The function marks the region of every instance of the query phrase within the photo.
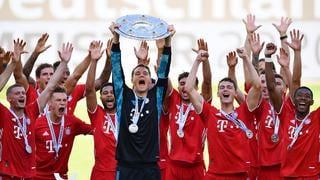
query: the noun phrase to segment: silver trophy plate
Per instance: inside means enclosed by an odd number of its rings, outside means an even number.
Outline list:
[[[155,40],[162,39],[169,36],[170,34],[167,29],[168,28],[168,24],[164,21],[158,18],[146,15],[136,14],[134,15],[129,15],[123,16],[117,19],[116,23],[120,25],[119,29],[115,29],[116,32],[122,36],[127,38],[139,40]]]

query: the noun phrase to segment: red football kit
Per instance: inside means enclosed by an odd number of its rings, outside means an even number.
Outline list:
[[[115,119],[115,114],[110,114],[106,113],[102,107],[98,105],[94,112],[88,112],[88,113],[93,131],[94,142],[95,162],[94,166],[92,170],[91,179],[94,180],[102,180],[115,179],[116,169],[117,162],[115,158],[116,141],[117,131],[117,127]]]
[[[35,165],[35,153],[34,128],[36,119],[39,114],[39,110],[37,101],[34,102],[25,107],[24,114],[24,118],[18,119],[12,110],[8,109],[2,104],[0,102],[0,144],[0,158],[0,173],[5,175],[23,178],[29,178],[33,177],[34,173]],[[26,139],[28,144],[26,146]]]
[[[284,142],[282,154],[283,156],[283,160],[280,172],[281,176],[286,177],[315,177],[316,180],[319,172],[319,137],[320,121],[319,123],[320,115],[320,108],[312,112],[301,121],[297,120],[295,117],[295,112],[292,111],[292,106],[286,102],[282,108],[279,116],[283,127],[284,135]]]
[[[182,104],[180,94],[175,90],[173,90],[169,98],[169,121],[171,144],[169,156],[169,166],[167,169],[167,179],[173,179],[176,177],[181,177],[185,176],[191,178],[195,176],[194,178],[200,179],[204,176],[205,170],[203,157],[204,143],[206,136],[206,129],[204,124],[201,120],[199,115],[195,111],[191,103],[189,104]]]
[[[217,109],[204,101],[202,112],[200,114],[201,119],[207,123],[208,131],[207,135],[208,140],[209,160],[209,167],[206,175],[206,179],[218,178],[216,176],[222,177],[236,176],[240,178],[245,178],[249,170],[250,164],[250,156],[249,139],[255,138],[252,132],[245,128],[241,129],[241,127],[244,127],[242,123],[249,124],[253,122],[253,115],[249,110],[246,102],[242,103],[239,107],[235,109],[233,113],[227,114]],[[234,120],[237,119],[237,124],[230,120],[232,116]],[[240,120],[242,122],[240,126],[239,124]]]
[[[36,175],[34,179],[50,179],[54,180],[54,173],[59,173],[60,176],[65,179],[67,178],[68,162],[72,148],[75,136],[82,134],[86,134],[90,133],[92,129],[91,126],[85,123],[72,115],[65,115],[62,119],[60,123],[52,123],[52,131],[49,125],[49,122],[46,116],[49,114],[45,114],[37,119],[35,126],[36,158]]]

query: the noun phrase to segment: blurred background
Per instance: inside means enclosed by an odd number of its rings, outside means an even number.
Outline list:
[[[317,95],[320,76],[319,70],[320,64],[320,0],[138,0],[13,0],[0,0],[0,45],[6,50],[12,49],[14,39],[19,37],[27,41],[27,49],[29,53],[22,56],[23,63],[27,60],[41,34],[47,32],[50,36],[47,43],[53,46],[40,55],[34,69],[41,63],[46,62],[52,63],[58,59],[57,49],[61,48],[63,42],[72,42],[75,48],[69,66],[71,70],[85,57],[88,52],[89,43],[93,40],[102,40],[106,42],[111,36],[108,27],[111,22],[124,15],[131,14],[144,14],[158,17],[175,26],[177,31],[172,44],[173,52],[170,76],[176,85],[178,75],[184,71],[189,71],[196,55],[191,49],[197,46],[196,42],[197,38],[204,38],[208,43],[214,84],[227,75],[226,53],[244,45],[246,31],[242,21],[249,12],[256,16],[256,24],[263,26],[256,32],[260,33],[262,41],[280,43],[279,35],[272,23],[280,24],[280,17],[291,17],[293,22],[288,30],[296,28],[301,30],[305,35],[302,50],[302,61],[303,67],[302,84],[310,85]],[[93,162],[93,146],[92,137],[81,137],[76,140],[70,161],[70,174],[77,173],[77,179],[89,179]],[[130,83],[130,74],[137,61],[134,55],[133,47],[139,45],[138,41],[121,38],[121,42],[123,66],[128,84]],[[77,106],[76,115],[88,122],[84,100]],[[151,62],[151,66],[156,62],[156,47],[154,41],[149,41]],[[240,60],[237,69],[237,78],[243,83],[242,64]],[[98,67],[97,73],[101,73],[105,58],[105,54]],[[5,103],[4,89],[0,96],[1,102]],[[86,75],[84,75],[79,82],[85,82]],[[216,92],[216,86],[213,91]],[[9,84],[13,83],[12,79]],[[34,77],[34,70],[32,76]]]

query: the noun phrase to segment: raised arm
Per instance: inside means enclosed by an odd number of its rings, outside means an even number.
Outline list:
[[[292,72],[292,86],[291,90],[289,87],[289,91],[292,98],[293,97],[295,90],[301,86],[302,67],[301,60],[301,44],[304,37],[304,34],[300,34],[300,31],[295,29],[292,31],[290,31],[291,43],[287,43],[294,51],[293,74]]]
[[[103,53],[103,51],[101,51],[103,43],[99,41],[92,41],[89,48],[91,63],[87,76],[86,85],[86,96],[87,108],[89,112],[94,112],[97,106],[97,100],[95,86],[95,78],[97,61],[100,59]]]
[[[138,62],[138,64],[143,64],[147,66],[149,66],[150,60],[150,58],[148,58],[149,47],[146,41],[141,41],[139,49],[137,50],[135,46],[134,48],[134,52],[137,58]]]
[[[289,80],[287,86],[288,84],[289,90],[292,89],[292,80],[291,82],[292,76],[289,65],[290,65],[290,62],[288,53],[286,53],[286,51],[282,48],[280,48],[280,55],[281,56],[277,55],[277,60],[283,71],[283,75],[286,77],[282,77]],[[287,95],[287,97],[290,97],[290,91]]]
[[[246,51],[250,58],[251,52],[251,48],[249,42],[250,39],[252,34],[263,25],[256,25],[255,22],[255,15],[249,14],[248,13],[246,20],[242,19],[243,23],[245,24],[246,30],[247,33],[245,42],[244,47]]]
[[[250,81],[251,87],[248,93],[247,100],[247,104],[250,110],[251,110],[255,109],[258,105],[260,99],[261,93],[261,88],[260,79],[250,60],[250,59],[244,48],[238,48],[237,51],[238,56],[243,60],[243,65],[245,68],[243,69],[247,69],[248,73],[248,74],[250,77]]]
[[[272,69],[273,63],[271,56],[276,52],[277,48],[274,43],[269,43],[266,45],[265,54],[265,71],[266,81],[269,97],[272,104],[276,112],[280,112],[281,107],[283,102],[281,93],[276,87],[275,75]]]
[[[40,38],[39,38],[35,48],[31,55],[23,67],[23,73],[26,77],[28,80],[29,78],[35,63],[39,55],[45,51],[52,46],[50,45],[48,45],[46,46],[47,39],[49,38],[49,34],[47,33],[43,34],[42,34]]]
[[[257,33],[253,33],[251,36],[251,38],[249,40],[250,47],[252,51],[252,63],[257,72],[259,72],[258,69],[258,65],[260,53],[263,48],[263,47],[265,43],[265,42],[260,43],[260,35]]]
[[[228,67],[228,77],[234,81],[236,85],[237,89],[236,90],[236,95],[235,97],[238,104],[241,104],[245,99],[244,95],[239,88],[236,77],[235,70],[236,64],[237,66],[238,59],[234,50],[233,52],[229,52],[227,56],[226,56]]]
[[[13,53],[10,53],[9,51],[9,63],[2,73],[0,75],[0,91],[1,91],[8,81],[11,75],[14,70],[18,59],[13,60],[12,55],[13,57]]]
[[[64,85],[68,96],[69,95],[73,92],[73,91],[76,86],[78,81],[81,77],[83,74],[87,69],[90,63],[90,54],[88,53],[87,55],[81,63],[76,66],[73,72],[68,78],[65,83],[65,85]]]
[[[189,96],[191,102],[197,113],[201,113],[203,105],[204,100],[194,87],[196,80],[196,76],[199,66],[200,63],[208,60],[209,55],[207,51],[201,50],[197,50],[199,51],[194,50],[197,54],[196,60],[194,62],[190,72],[186,81],[185,89]]]
[[[24,51],[25,45],[26,47],[26,42],[21,39],[20,41],[19,37],[17,40],[14,40],[14,44],[13,59],[17,62],[16,65],[14,72],[14,75],[16,83],[21,84],[25,89],[26,90],[28,89],[29,85],[27,78],[24,75],[22,71],[21,54],[26,53],[26,51]]]
[[[209,61],[204,61],[202,64],[202,70],[203,80],[201,90],[201,94],[206,101],[209,102],[212,100],[212,78],[211,69]],[[197,42],[198,46],[198,50],[203,50],[208,52],[208,47],[207,42],[204,41],[204,39],[198,39]]]
[[[99,78],[95,80],[95,89],[96,91],[100,90],[100,87],[105,83],[109,81],[111,73],[111,68],[112,70],[111,63],[111,51],[112,43],[112,39],[109,39],[107,42],[107,47],[105,51],[106,53],[106,59],[104,67],[102,72],[101,73]]]
[[[64,42],[62,49],[63,50],[58,51],[59,56],[61,60],[61,61],[58,67],[51,78],[50,79],[46,87],[43,92],[42,92],[38,98],[39,107],[39,111],[42,112],[46,105],[55,88],[57,87],[62,78],[64,73],[67,69],[67,64],[70,60],[72,54],[73,48],[72,44],[70,43],[65,44]]]
[[[4,49],[1,47],[0,48],[0,75],[5,69],[4,62],[4,58],[6,53]]]
[[[273,23],[273,25],[277,30],[279,33],[281,44],[281,48],[283,48],[286,52],[288,55],[289,61],[290,63],[290,53],[289,48],[287,44],[287,31],[289,27],[292,22],[292,19],[287,17],[286,18],[282,17],[279,25]],[[289,86],[289,81],[291,81],[291,79],[287,79],[285,73],[287,73],[283,71],[286,71],[281,67],[280,69],[280,73],[283,77],[286,84],[287,85]]]

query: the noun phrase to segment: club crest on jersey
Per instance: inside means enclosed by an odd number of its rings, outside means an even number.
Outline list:
[[[70,135],[71,134],[71,130],[70,127],[66,127],[65,132],[66,135]]]
[[[72,99],[72,96],[68,96],[68,101],[69,103]]]

